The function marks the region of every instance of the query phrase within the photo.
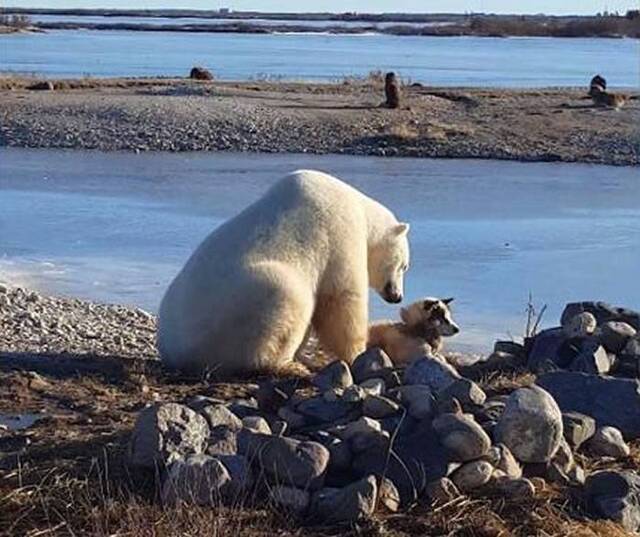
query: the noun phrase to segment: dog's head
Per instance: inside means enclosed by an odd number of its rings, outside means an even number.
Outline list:
[[[403,321],[408,327],[414,330],[435,333],[440,336],[452,336],[459,333],[460,329],[457,324],[453,321],[451,311],[449,306],[454,298],[440,299],[431,297],[427,297],[404,308],[402,308],[400,314]]]

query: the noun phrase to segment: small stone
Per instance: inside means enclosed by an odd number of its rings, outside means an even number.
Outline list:
[[[401,404],[407,407],[408,414],[416,419],[421,420],[430,416],[433,412],[434,400],[433,393],[429,387],[421,385],[400,386],[395,392],[397,394]]]
[[[592,417],[576,412],[568,412],[562,414],[564,437],[570,446],[577,449],[586,441],[594,435],[596,430],[596,422]]]
[[[260,383],[256,394],[257,400],[257,406],[264,412],[277,413],[278,409],[290,402],[298,387],[299,383],[298,379],[286,379],[284,380],[270,380]]]
[[[465,409],[476,406],[480,406],[484,404],[486,400],[486,393],[474,382],[465,378],[461,378],[449,386],[438,394],[438,399],[441,400],[449,398],[455,398]]]
[[[397,414],[400,409],[399,405],[390,399],[380,395],[373,395],[366,398],[363,404],[363,414],[368,417],[376,419],[382,419]]]
[[[386,389],[385,383],[382,379],[378,378],[371,378],[361,383],[360,386],[367,396],[377,395],[376,396],[382,395]]]
[[[611,368],[611,362],[607,353],[603,347],[597,344],[586,344],[574,359],[570,366],[570,370],[597,375],[603,375],[609,372]]]
[[[242,425],[246,428],[251,430],[255,432],[266,434],[272,434],[272,430],[268,423],[264,418],[257,416],[247,416],[242,419]]]
[[[153,469],[158,465],[163,466],[175,460],[191,455],[202,454],[206,447],[210,432],[209,427],[205,419],[187,406],[173,403],[153,405],[145,409],[139,414],[132,434],[129,449],[129,456],[131,465]]]
[[[273,503],[287,514],[292,513],[297,516],[304,514],[308,509],[310,502],[310,495],[308,491],[288,486],[283,486],[277,485],[269,489],[269,497]]]
[[[585,445],[589,452],[595,455],[605,457],[611,457],[615,459],[620,459],[628,457],[630,453],[630,447],[625,441],[622,434],[617,428],[606,426],[597,429],[594,435]]]
[[[465,414],[442,414],[433,421],[432,425],[438,436],[442,445],[446,448],[451,460],[464,462],[480,458],[487,453],[491,445],[491,440],[484,430],[475,421],[471,415]]]
[[[505,341],[496,341],[494,345],[494,352],[499,353],[503,353],[514,356],[519,357],[524,357],[525,353],[525,349],[522,344],[511,340]]]
[[[517,478],[515,479],[507,477],[502,477],[495,480],[496,488],[507,498],[511,500],[528,499],[535,497],[536,490],[533,484],[529,479],[523,478]]]
[[[243,422],[225,406],[221,404],[216,404],[214,405],[208,405],[203,407],[199,412],[207,421],[210,428],[214,428],[220,426],[225,426],[233,430],[238,430],[242,428]]]
[[[381,432],[381,425],[379,421],[367,417],[363,417],[355,421],[348,423],[340,433],[340,437],[344,440],[347,441],[359,434],[374,432]]]
[[[486,461],[480,460],[466,463],[452,474],[451,479],[458,489],[463,492],[469,492],[482,486],[489,482],[492,476],[494,469],[492,465]]]
[[[432,502],[440,504],[448,503],[461,495],[458,489],[451,479],[444,477],[427,484],[425,492]]]
[[[591,475],[585,480],[584,493],[588,508],[594,516],[612,520],[620,524],[629,532],[637,532],[640,528],[640,477],[636,472],[628,471],[619,472],[615,471],[601,471]]]
[[[522,477],[522,468],[506,445],[502,444],[497,444],[489,449],[487,453],[483,458],[489,462],[498,470],[502,471],[505,475],[511,479],[516,479]]]
[[[385,477],[380,480],[378,491],[378,502],[389,512],[394,513],[399,511],[401,503],[400,493],[394,483],[388,478]]]
[[[382,349],[376,348],[371,348],[358,356],[354,361],[351,367],[353,377],[356,383],[360,383],[372,378],[383,376],[384,372],[393,369],[393,363],[386,353]]]
[[[565,335],[569,338],[575,338],[588,336],[593,334],[597,327],[597,321],[595,316],[591,313],[585,311],[574,316],[566,320],[562,325]]]
[[[495,434],[497,441],[505,444],[517,459],[523,462],[549,462],[557,450],[563,434],[562,417],[560,410],[552,397],[543,389],[533,386],[517,389],[509,396],[503,413],[496,427]]]
[[[225,466],[218,459],[202,454],[197,455],[191,455],[184,459],[177,459],[170,466],[161,491],[162,500],[165,505],[175,505],[181,502],[204,506],[216,506],[220,504],[224,489],[231,483],[231,477]]]
[[[433,393],[437,394],[450,386],[461,378],[459,374],[453,367],[446,363],[431,357],[424,357],[414,360],[406,369],[404,375],[404,383],[407,385],[424,385],[431,389]]]
[[[305,400],[296,406],[295,411],[300,414],[306,417],[309,421],[320,424],[325,423],[331,423],[347,417],[353,408],[349,401],[346,401],[344,397],[340,400],[334,401],[327,401],[320,397],[317,397]],[[351,387],[345,391],[350,391]]]
[[[619,321],[610,321],[603,324],[601,328],[601,334],[600,338],[603,345],[607,351],[616,354],[623,350],[629,340],[635,337],[637,333],[637,330],[627,323]]]
[[[360,386],[355,384],[344,390],[341,398],[343,402],[348,403],[360,403],[364,401],[367,395],[364,389]]]
[[[336,388],[347,388],[353,384],[353,379],[351,371],[347,363],[343,361],[337,361],[330,364],[320,371],[312,380],[313,385],[323,392],[329,390]]]
[[[323,489],[313,494],[311,512],[313,518],[325,524],[355,523],[360,520],[369,518],[374,512],[378,489],[376,478],[371,475],[341,489],[329,488]]]
[[[306,421],[305,416],[295,411],[289,407],[284,406],[279,409],[277,414],[279,418],[280,418],[287,423],[289,428],[293,430],[300,429],[306,425]]]

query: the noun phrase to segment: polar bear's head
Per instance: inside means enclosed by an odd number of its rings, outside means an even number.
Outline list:
[[[403,295],[403,285],[404,275],[409,265],[409,247],[407,237],[409,230],[409,223],[397,223],[388,230],[379,244],[375,245],[371,250],[368,270],[370,286],[386,301],[390,303],[398,303],[402,301]]]

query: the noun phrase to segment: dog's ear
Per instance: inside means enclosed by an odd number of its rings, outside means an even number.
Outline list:
[[[441,301],[446,305],[448,305],[455,299],[452,297],[444,299]]]

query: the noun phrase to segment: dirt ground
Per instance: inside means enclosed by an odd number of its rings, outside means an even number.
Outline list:
[[[444,88],[405,84],[401,109],[391,110],[382,106],[384,95],[381,79],[378,75],[363,79],[348,79],[335,84],[317,84],[274,82],[196,82],[180,79],[51,80],[53,90],[39,91],[26,89],[36,83],[35,79],[0,77],[0,145],[41,148],[79,148],[104,150],[235,151],[317,153],[419,157],[495,158],[529,161],[559,161],[627,165],[640,165],[640,102],[635,94],[621,110],[595,107],[582,88],[523,90]]]

